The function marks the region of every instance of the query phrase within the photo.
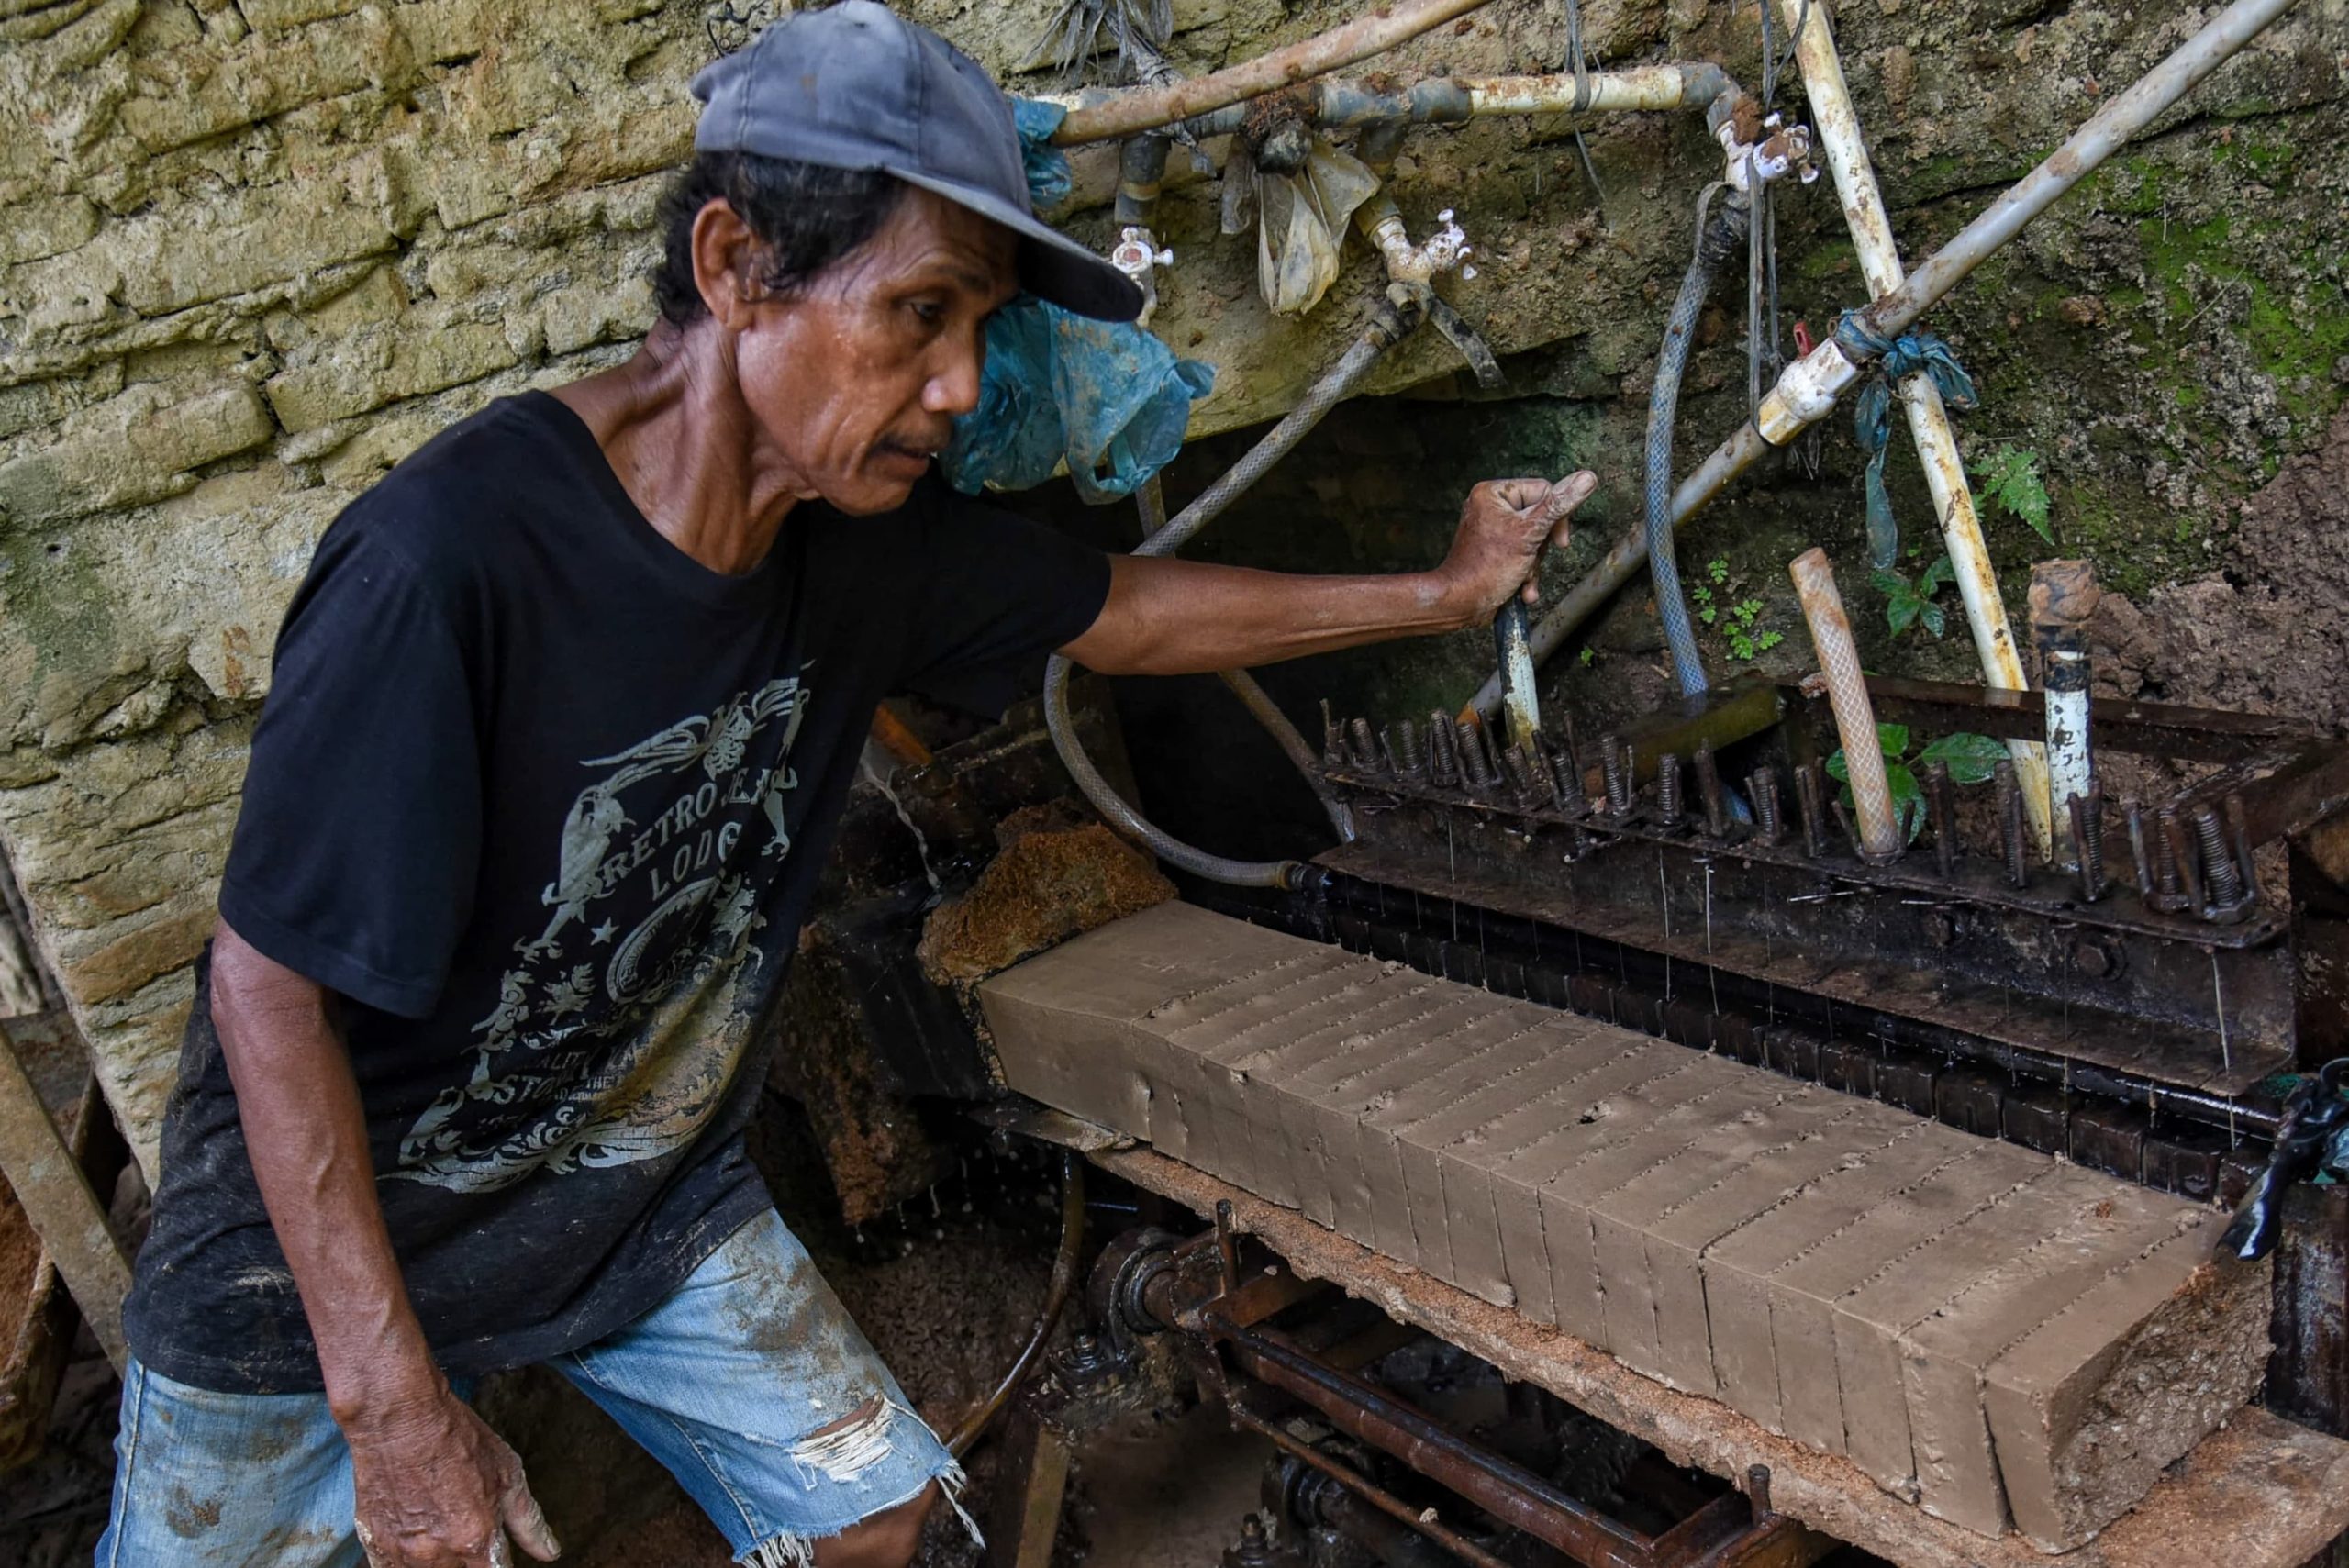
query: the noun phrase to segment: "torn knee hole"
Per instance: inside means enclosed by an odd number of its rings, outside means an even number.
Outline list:
[[[891,1453],[891,1431],[904,1408],[884,1395],[875,1394],[846,1416],[799,1439],[791,1448],[791,1458],[805,1471],[812,1471],[835,1483],[852,1482]]]

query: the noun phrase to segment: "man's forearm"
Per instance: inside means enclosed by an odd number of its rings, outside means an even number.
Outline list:
[[[1092,671],[1113,674],[1176,674],[1264,664],[1401,636],[1454,631],[1469,622],[1459,596],[1438,573],[1305,576],[1166,559],[1115,557],[1109,598],[1094,627],[1064,651]]]
[[[316,1340],[330,1408],[344,1422],[429,1396],[437,1390],[439,1374],[404,1286],[375,1190],[363,1111],[345,1046],[331,1016],[323,988],[261,954],[223,923],[215,943],[212,972],[213,1008],[259,1188],[296,1284]]]

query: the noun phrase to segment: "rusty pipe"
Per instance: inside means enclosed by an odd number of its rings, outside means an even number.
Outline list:
[[[1848,620],[1831,564],[1823,550],[1815,547],[1796,559],[1788,567],[1829,690],[1831,706],[1841,740],[1857,821],[1861,852],[1869,859],[1889,859],[1899,851],[1901,840],[1872,706]]]
[[[2033,565],[2028,600],[2034,640],[2043,660],[2043,697],[2047,800],[2056,822],[2054,856],[2059,865],[2077,864],[2079,849],[2069,815],[2071,802],[2087,797],[2093,786],[2093,745],[2090,722],[2090,668],[2086,639],[2087,626],[2100,597],[2091,562],[2075,560],[2041,562]]]
[[[1895,289],[1864,311],[1867,323],[1878,335],[1897,337],[1986,258],[2294,4],[2296,0],[2236,0],[2206,27],[2076,131],[2062,147],[2000,197]],[[1841,394],[1858,380],[1862,371],[1831,338],[1783,373],[1757,415],[1727,439],[1673,494],[1673,526],[1680,527],[1774,445],[1785,445],[1831,410]],[[1644,539],[1634,528],[1534,628],[1531,641],[1537,661],[1553,651],[1596,607],[1631,578],[1645,557]],[[1500,684],[1496,676],[1471,701],[1479,713],[1494,712]]]
[[[1393,1455],[1499,1520],[1586,1563],[1599,1565],[1646,1561],[1647,1539],[1589,1508],[1532,1473],[1466,1442],[1391,1394],[1364,1380],[1326,1366],[1274,1329],[1237,1324],[1209,1307],[1205,1317],[1209,1332],[1228,1344],[1241,1371],[1311,1406],[1341,1431]]]
[[[1511,1568],[1503,1560],[1484,1550],[1474,1541],[1409,1507],[1363,1476],[1288,1433],[1283,1427],[1260,1416],[1237,1400],[1229,1407],[1234,1423],[1270,1440],[1276,1449],[1379,1511],[1408,1525],[1474,1568]]]
[[[1946,408],[1931,377],[1918,373],[1899,386],[1911,434],[1936,511],[1986,684],[1998,689],[2025,690],[2028,683]],[[1850,95],[1826,7],[1802,0],[1778,0],[1795,37],[1796,57],[1806,88],[1814,135],[1823,149],[1871,298],[1882,297],[1900,285],[1906,275]],[[2031,828],[2043,852],[2051,843],[2051,815],[2046,803],[2046,768],[2034,743],[2013,740],[2008,744],[2018,771]]]
[[[1380,6],[1329,31],[1203,77],[1122,92],[1104,103],[1081,106],[1069,114],[1053,136],[1054,143],[1063,146],[1129,137],[1293,85],[1386,51],[1486,4],[1490,0],[1404,0]]]

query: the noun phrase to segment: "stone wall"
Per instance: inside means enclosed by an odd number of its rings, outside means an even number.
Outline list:
[[[622,357],[647,323],[651,214],[662,175],[690,146],[688,80],[761,6],[605,0],[0,0],[0,828],[53,968],[96,1046],[108,1095],[149,1159],[279,617],[319,532],[349,499],[433,431],[497,395],[579,375]],[[1986,276],[1954,331],[2002,409],[1993,428],[2049,452],[2079,539],[2153,584],[2200,565],[2210,522],[2313,436],[2341,396],[2344,77],[2349,77],[2349,5],[2310,0],[2071,209]],[[1509,361],[1517,397],[1450,424],[1533,460],[1562,432],[1614,479],[1597,522],[1627,519],[1637,425],[1664,302],[1686,255],[1692,195],[1711,172],[1700,130],[1681,117],[1633,116],[1590,128],[1605,202],[1595,202],[1564,124],[1540,121],[1416,133],[1398,169],[1398,195],[1415,224],[1454,206],[1479,246],[1480,277],[1446,289]],[[1918,253],[2198,22],[2204,6],[1865,0],[1840,25],[1899,228]],[[1157,329],[1221,372],[1201,436],[1280,413],[1353,325],[1377,276],[1358,248],[1330,299],[1303,322],[1269,321],[1253,290],[1253,241],[1216,236],[1214,184],[1180,155],[1161,228],[1178,251]],[[1402,562],[1439,547],[1462,454],[1447,451],[1374,542],[1323,520],[1351,508],[1341,452],[1280,494],[1312,515],[1261,514],[1272,553],[1330,565],[1321,543]],[[1586,0],[1588,32],[1604,63],[1712,57],[1755,79],[1755,13],[1714,0]],[[1563,57],[1563,10],[1552,0],[1499,0],[1390,61],[1396,69],[1523,70]],[[1334,0],[1177,0],[1177,63],[1206,70],[1317,30],[1356,7]],[[1796,202],[1784,225],[1789,286],[1817,326],[1851,297],[1852,268],[1831,199]],[[1047,0],[920,0],[910,7],[1008,75],[1046,24]],[[1710,321],[1682,428],[1706,446],[1734,424],[1742,401],[1733,328]],[[1379,385],[1445,394],[1456,360],[1427,333],[1393,358]],[[1106,239],[1107,161],[1082,159],[1074,231]],[[1820,532],[1851,528],[1850,485],[1835,484],[1808,509]],[[1474,659],[1464,646],[1439,666],[1397,664],[1424,684]],[[1723,511],[1766,535],[1753,499]]]

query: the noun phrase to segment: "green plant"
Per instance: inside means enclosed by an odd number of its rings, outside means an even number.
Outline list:
[[[2031,527],[2049,544],[2055,543],[2050,516],[2051,497],[2040,471],[2041,456],[2032,449],[2004,444],[1978,456],[1969,469],[1984,496]]]
[[[1783,633],[1774,630],[1755,630],[1755,623],[1765,606],[1761,599],[1746,599],[1724,605],[1714,590],[1725,587],[1731,572],[1726,558],[1716,558],[1705,563],[1706,581],[1690,585],[1689,592],[1698,619],[1706,626],[1720,628],[1733,658],[1745,662],[1783,641]]]
[[[1953,783],[1976,785],[1991,778],[1997,762],[2008,755],[2005,744],[1990,737],[1968,732],[1951,733],[1928,744],[1911,760],[1907,755],[1911,735],[1908,726],[1878,723],[1877,738],[1896,817],[1907,841],[1913,842],[1924,825],[1924,800],[1916,770],[1936,761],[1947,765]],[[1829,774],[1845,785],[1841,796],[1847,808],[1853,805],[1845,751],[1839,748],[1826,762]]]
[[[1598,656],[1595,649],[1586,644],[1580,650],[1578,660],[1582,666],[1588,668],[1594,665]]]
[[[1945,553],[1935,560],[1913,581],[1895,571],[1878,570],[1871,573],[1871,583],[1887,595],[1887,617],[1892,634],[1897,637],[1920,625],[1937,639],[1944,633],[1946,623],[1945,609],[1936,601],[1940,590],[1954,579],[1951,560]]]

